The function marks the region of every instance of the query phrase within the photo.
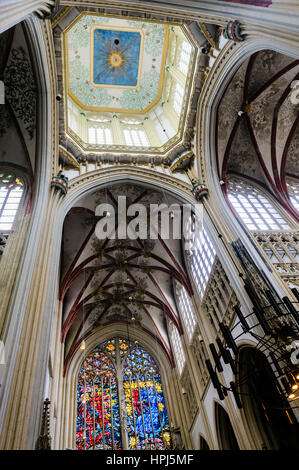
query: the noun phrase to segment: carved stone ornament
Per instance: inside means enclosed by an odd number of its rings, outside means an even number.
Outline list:
[[[51,181],[51,188],[54,188],[62,192],[63,195],[66,195],[68,188],[68,178],[60,171],[57,176],[54,176]]]
[[[204,197],[208,195],[208,189],[205,185],[200,183],[199,179],[195,178],[194,177],[191,181],[192,185],[192,192],[197,201],[201,201]]]
[[[50,405],[50,401],[47,397],[44,401],[42,419],[41,430],[36,446],[36,450],[51,450],[50,424],[50,414],[49,409]]]
[[[244,41],[245,37],[241,33],[241,27],[240,23],[236,20],[232,21],[229,21],[226,26],[225,29],[224,33],[226,38],[230,40],[232,40],[236,42],[240,42]]]

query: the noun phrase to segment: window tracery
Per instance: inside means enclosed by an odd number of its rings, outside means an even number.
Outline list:
[[[189,341],[191,341],[196,325],[196,318],[192,302],[186,290],[183,286],[177,286],[177,295],[179,308],[187,333]]]
[[[173,105],[174,109],[179,116],[183,105],[184,94],[184,90],[182,86],[178,83],[175,83],[174,89],[173,100]]]
[[[176,361],[176,364],[180,375],[182,372],[186,361],[181,340],[179,333],[177,329],[174,325],[171,325],[171,340],[173,348]]]
[[[101,125],[97,126],[92,126],[88,128],[88,139],[90,144],[110,145],[113,143],[112,132],[110,128],[105,125]]]
[[[216,252],[208,234],[204,228],[201,230],[195,231],[194,222],[194,216],[193,216],[186,231],[187,240],[191,240],[191,250],[189,251],[187,260],[190,268],[193,279],[200,297],[201,299],[205,292],[213,266],[216,256]]]
[[[287,178],[287,188],[289,196],[291,203],[295,209],[299,212],[299,181],[297,181],[294,179]]]
[[[122,440],[124,431],[127,437],[129,449],[165,449],[170,447],[170,433],[166,406],[158,367],[151,355],[140,346],[137,341],[135,343],[122,338],[117,337],[103,343],[97,347],[85,358],[79,372],[77,394],[77,429],[76,433],[77,449],[111,449],[116,450],[124,447]]]
[[[191,54],[192,48],[190,44],[186,41],[182,40],[180,47],[180,51],[178,61],[178,67],[180,71],[186,75],[187,75],[188,71]]]
[[[287,230],[291,228],[289,226],[282,216],[271,202],[259,189],[248,183],[242,180],[236,179],[230,179],[228,185],[228,197],[229,201],[239,218],[242,220],[249,230]]]
[[[145,131],[142,129],[135,127],[129,127],[131,128],[126,127],[123,131],[126,143],[126,145],[133,146],[145,146],[145,147],[150,145]]]

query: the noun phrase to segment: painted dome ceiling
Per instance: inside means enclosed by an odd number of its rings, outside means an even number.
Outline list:
[[[105,164],[124,163],[152,165],[165,165],[170,168],[172,164],[192,151],[198,98],[209,68],[210,58],[209,51],[212,47],[217,55],[223,46],[223,29],[220,25],[200,23],[196,21],[180,21],[175,17],[164,16],[163,12],[153,15],[146,15],[140,11],[131,11],[129,16],[121,11],[115,12],[107,7],[60,6],[51,20],[56,63],[57,83],[57,99],[59,103],[59,161],[70,178],[74,178],[78,171],[93,171],[95,166]]]
[[[147,163],[154,157],[171,162],[179,155],[190,150],[197,104],[202,76],[200,65],[202,58],[198,45],[207,43],[207,37],[213,42],[212,34],[217,35],[218,27],[210,25],[211,34],[205,24],[202,28],[196,23],[188,24],[180,23],[174,18],[144,18],[142,14],[127,16],[116,15],[108,10],[92,8],[61,7],[52,20],[53,34],[58,82],[58,92],[61,97],[59,109],[60,159],[71,167],[86,161],[94,163],[100,152],[101,161],[117,156],[124,160],[136,156]]]
[[[102,16],[97,14],[81,13],[65,31],[64,38],[67,91],[70,96],[82,109],[100,111],[126,112],[143,113],[148,111],[161,97],[169,35],[169,26],[160,23],[140,21],[115,17]]]

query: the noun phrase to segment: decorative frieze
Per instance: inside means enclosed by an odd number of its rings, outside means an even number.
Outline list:
[[[223,321],[223,318],[232,315],[232,309],[229,314],[228,308],[231,307],[233,291],[225,272],[218,258],[214,264],[214,266],[210,278],[202,303],[203,308],[210,321],[215,333],[218,332],[218,325],[220,321]],[[230,321],[230,318],[226,318],[227,321]]]
[[[286,282],[298,285],[299,279],[299,234],[295,232],[284,232],[254,232],[253,234],[257,242],[272,265],[279,274],[282,279]]]
[[[197,331],[197,335],[196,332],[193,337],[193,340],[191,344],[191,349],[196,360],[200,373],[198,377],[204,389],[209,379],[208,371],[207,371],[205,362],[208,358],[208,355],[206,346],[201,336]]]
[[[186,401],[190,419],[190,425],[193,420],[198,410],[197,403],[190,377],[189,373],[188,368],[185,368],[182,374],[181,378],[182,392],[184,396]]]

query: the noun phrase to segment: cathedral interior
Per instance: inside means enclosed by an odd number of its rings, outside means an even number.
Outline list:
[[[78,0],[2,0],[0,10],[0,450],[299,450],[299,5],[297,0],[192,0],[188,1]]]

